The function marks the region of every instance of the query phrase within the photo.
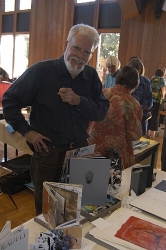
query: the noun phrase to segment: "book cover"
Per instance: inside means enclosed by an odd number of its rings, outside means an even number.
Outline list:
[[[82,226],[74,226],[72,227],[68,227],[60,229],[48,230],[44,233],[42,232],[41,231],[40,236],[35,237],[35,242],[30,244],[30,249],[34,249],[53,250],[62,250],[76,249],[80,249],[82,245]]]
[[[149,250],[160,249],[166,249],[166,229],[149,222],[141,219],[134,216],[131,216],[121,227],[114,236],[124,240],[132,243],[141,247]]]
[[[60,226],[72,224],[74,223],[79,224],[80,218],[81,203],[82,193],[82,185],[67,184],[63,183],[48,182],[44,182],[43,185],[43,209],[42,207],[43,216],[48,225],[48,228],[53,229],[60,225],[62,225]]]
[[[22,225],[18,226],[18,227],[11,231],[11,221],[7,221],[5,225],[0,233],[0,249],[11,250],[20,250],[25,249],[23,250],[28,250],[28,243],[29,233],[29,229],[24,229],[24,226]]]
[[[66,182],[66,175],[68,174],[68,170],[67,163],[68,159],[75,157],[78,157],[86,155],[86,156],[91,155],[93,155],[95,148],[96,144],[91,144],[93,145],[90,145],[83,147],[70,150],[66,151],[66,153],[63,164],[62,171],[62,182]]]

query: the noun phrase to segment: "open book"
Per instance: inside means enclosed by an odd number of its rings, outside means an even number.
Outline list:
[[[81,201],[82,197],[82,185],[69,184],[52,182],[44,182],[43,185],[43,206],[42,210],[44,218],[48,225],[48,228],[53,229],[55,229],[57,226],[62,227],[66,226],[73,225],[73,224],[78,225],[80,220]]]

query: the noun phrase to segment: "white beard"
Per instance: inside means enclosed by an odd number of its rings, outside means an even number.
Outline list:
[[[80,60],[80,59],[73,56],[73,57],[70,58],[80,62],[81,63],[83,63],[81,67],[77,68],[79,67],[77,65],[73,66],[69,60],[68,62],[65,58],[65,52],[64,54],[64,58],[65,64],[67,68],[67,70],[68,70],[70,74],[74,75],[78,75],[84,68],[86,64],[86,62],[82,60]]]

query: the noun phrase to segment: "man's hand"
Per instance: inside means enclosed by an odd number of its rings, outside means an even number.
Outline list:
[[[57,93],[61,98],[63,102],[66,102],[72,105],[78,105],[80,102],[80,96],[79,96],[73,92],[74,91],[70,88],[60,88],[58,93]]]
[[[48,148],[44,141],[42,140],[44,139],[50,141],[50,139],[48,137],[44,136],[41,134],[33,130],[29,131],[24,135],[24,136],[27,141],[32,144],[36,152],[40,152],[40,153],[42,152],[42,148],[43,148],[47,151],[45,152],[48,152]]]

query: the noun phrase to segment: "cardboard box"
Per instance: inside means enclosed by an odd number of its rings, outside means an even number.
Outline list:
[[[104,217],[108,215],[117,209],[121,207],[121,200],[117,200],[119,201],[117,203],[113,205],[109,205],[109,207],[104,210],[104,211],[96,213],[98,214],[91,215],[94,213],[89,213],[85,211],[81,210],[81,215],[87,218],[90,222],[94,220],[95,220],[100,217]]]

